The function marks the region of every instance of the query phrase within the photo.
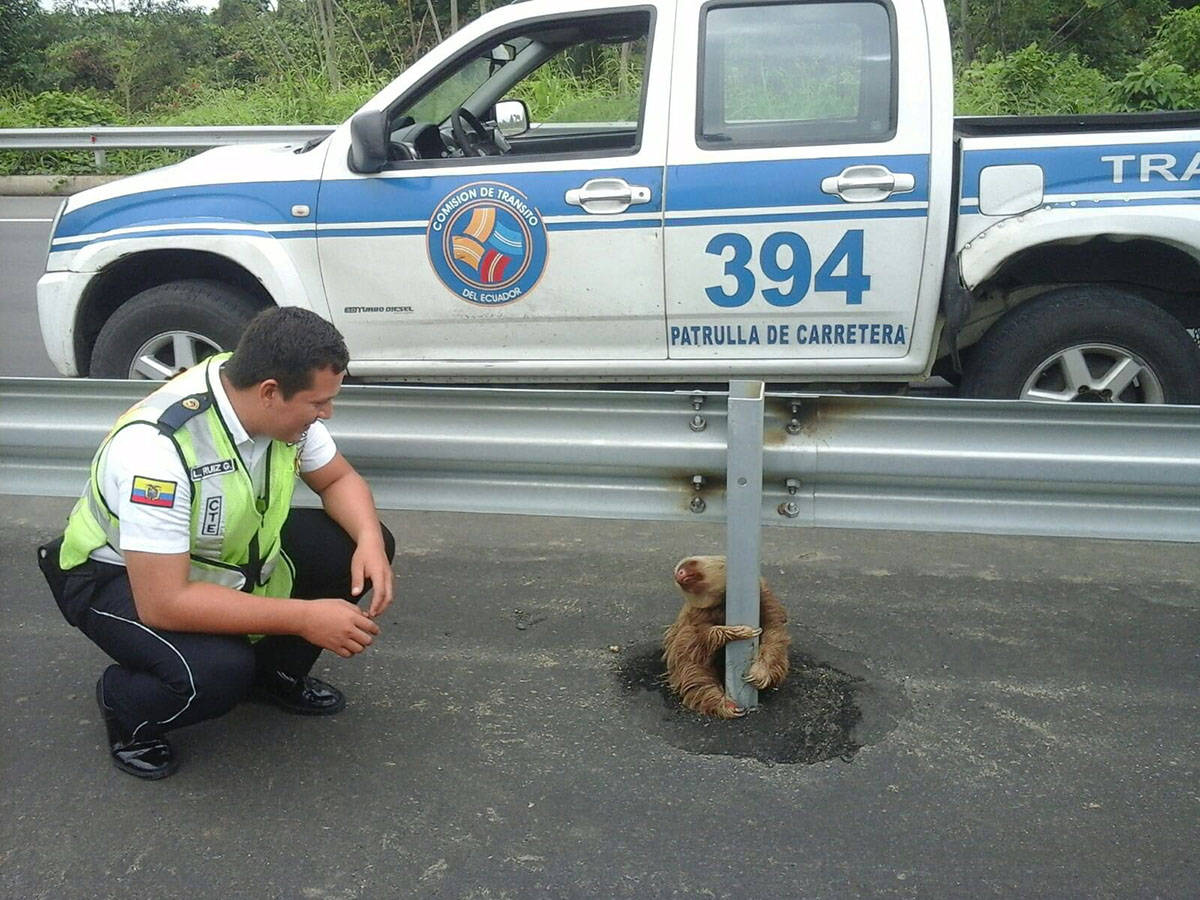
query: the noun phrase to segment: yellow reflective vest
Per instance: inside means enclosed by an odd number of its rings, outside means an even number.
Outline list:
[[[60,555],[60,568],[67,570],[83,563],[92,551],[105,544],[119,549],[120,522],[100,493],[100,474],[111,439],[119,431],[136,423],[149,423],[173,441],[191,484],[190,537],[190,579],[215,583],[257,594],[284,597],[290,593],[295,570],[280,548],[280,533],[290,508],[297,462],[297,447],[273,439],[267,454],[263,493],[256,496],[249,472],[236,447],[213,393],[221,365],[231,354],[219,354],[172,379],[122,415],[101,444],[92,461],[89,482],[69,518]],[[153,493],[164,488],[155,481],[135,478],[133,489]]]

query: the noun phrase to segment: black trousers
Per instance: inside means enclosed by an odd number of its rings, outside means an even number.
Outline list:
[[[255,642],[244,636],[166,631],[145,625],[138,617],[125,567],[90,561],[65,573],[56,569],[57,541],[51,553],[39,553],[39,563],[65,616],[116,662],[101,675],[104,700],[133,739],[145,739],[226,713],[247,695],[256,677],[278,670],[297,678],[308,674],[322,649],[292,635],[269,635]],[[291,596],[306,599],[340,597],[357,604],[368,591],[355,598],[350,595],[350,561],[356,545],[341,527],[320,509],[292,509],[281,534],[282,546],[297,570]],[[383,534],[389,562],[394,558],[395,539],[384,525]]]

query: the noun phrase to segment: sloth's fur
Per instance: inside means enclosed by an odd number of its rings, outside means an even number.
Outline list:
[[[723,664],[716,654],[730,641],[759,637],[759,650],[744,679],[760,690],[779,687],[787,675],[789,639],[786,611],[764,581],[760,579],[760,632],[746,626],[725,625],[726,559],[722,556],[695,556],[682,559],[674,569],[674,578],[684,596],[684,603],[674,623],[665,631],[663,656],[667,667],[668,685],[680,698],[684,706],[703,714],[724,718],[738,717],[746,712],[725,694]]]

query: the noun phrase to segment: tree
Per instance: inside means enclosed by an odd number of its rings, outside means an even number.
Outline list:
[[[964,71],[957,84],[956,112],[970,115],[1023,115],[1107,112],[1117,110],[1111,82],[1098,70],[1088,67],[1074,54],[1057,54],[1043,50],[1035,43],[1018,51],[983,62],[978,60]]]
[[[1174,10],[1164,17],[1147,49],[1146,58],[1126,74],[1118,86],[1118,92],[1127,107],[1134,110],[1189,109],[1200,108],[1200,7]]]
[[[337,61],[337,48],[335,38],[335,8],[333,0],[312,0],[312,4],[318,24],[318,32],[325,72],[331,88],[335,91],[340,90],[341,85]]]
[[[36,0],[0,0],[0,83],[20,87],[32,88],[36,85],[41,68],[40,55],[43,45],[41,38],[41,24],[45,17]]]
[[[1171,0],[945,0],[961,65],[967,67],[977,57],[985,59],[1010,53],[1036,43],[1048,52],[1074,53],[1111,77],[1119,75],[1136,62],[1142,48],[1161,18],[1171,7]]]

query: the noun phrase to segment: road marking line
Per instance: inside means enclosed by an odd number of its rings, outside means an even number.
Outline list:
[[[49,223],[54,220],[51,218],[0,218],[0,224],[13,223]]]

